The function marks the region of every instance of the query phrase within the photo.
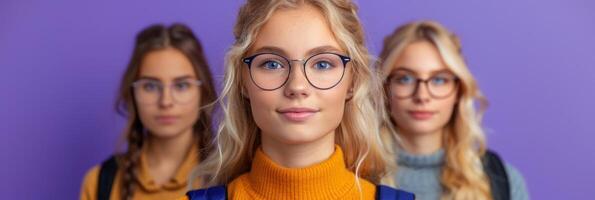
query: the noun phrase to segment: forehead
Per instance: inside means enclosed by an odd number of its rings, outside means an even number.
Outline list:
[[[171,48],[164,49],[153,51],[146,54],[142,60],[139,72],[139,77],[148,77],[158,79],[163,81],[170,80],[185,76],[196,77],[195,72],[193,66],[191,62],[183,53],[178,50]]]
[[[400,69],[406,69],[410,71],[420,75],[431,74],[438,72],[445,71],[449,71],[440,53],[436,47],[431,43],[427,41],[417,41],[419,42],[414,42],[406,46],[398,57],[393,67],[392,71]]]
[[[333,48],[339,50],[341,49],[330,28],[325,17],[318,8],[307,4],[303,4],[296,8],[281,8],[275,11],[266,23],[261,28],[256,37],[254,44],[249,53],[253,53],[264,47],[274,47],[281,50],[287,56],[293,58],[302,58],[306,56],[310,50],[324,46]]]

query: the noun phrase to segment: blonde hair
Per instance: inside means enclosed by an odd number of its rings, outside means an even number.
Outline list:
[[[225,67],[224,86],[219,99],[223,113],[223,117],[213,144],[214,149],[195,171],[197,176],[201,176],[206,183],[202,186],[210,186],[224,184],[249,171],[254,153],[260,144],[259,131],[257,126],[253,119],[249,103],[242,94],[243,83],[241,71],[244,66],[241,61],[254,42],[259,30],[276,10],[296,8],[305,4],[315,6],[325,15],[331,29],[341,46],[352,59],[351,65],[353,69],[353,97],[346,102],[344,115],[342,121],[336,131],[336,143],[343,149],[347,168],[356,174],[356,178],[361,177],[378,184],[380,179],[384,177],[387,164],[385,158],[388,154],[383,150],[378,132],[377,110],[382,106],[375,102],[378,95],[370,95],[381,92],[381,86],[369,66],[369,54],[364,44],[364,34],[363,29],[356,14],[357,8],[350,0],[265,0],[249,0],[240,9],[234,29],[235,42],[227,53]]]
[[[457,102],[450,121],[444,128],[443,143],[445,150],[445,164],[442,168],[441,182],[445,190],[442,195],[442,199],[492,199],[488,179],[482,168],[481,158],[486,150],[485,136],[481,126],[481,118],[487,106],[487,101],[481,93],[475,80],[466,65],[462,53],[459,38],[437,22],[431,21],[421,21],[407,24],[398,28],[384,40],[384,46],[380,56],[381,63],[379,71],[385,87],[385,96],[387,96],[387,78],[393,69],[396,60],[407,46],[415,42],[425,41],[431,43],[436,47],[448,69],[459,78]],[[479,103],[479,111],[475,107],[475,102]],[[387,103],[387,110],[390,110]]]

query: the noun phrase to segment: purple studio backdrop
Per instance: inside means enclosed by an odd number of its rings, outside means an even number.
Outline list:
[[[220,82],[223,73],[222,66],[225,51],[233,41],[232,28],[241,0],[223,1],[73,1],[31,1],[1,0],[0,5],[0,155],[0,193],[3,199],[78,199],[81,181],[86,170],[100,162],[116,150],[125,120],[112,110],[118,82],[131,54],[134,35],[141,29],[153,23],[183,22],[191,26],[202,41],[215,78]],[[588,126],[595,125],[595,65],[595,2],[586,0],[549,1],[523,0],[478,1],[472,0],[433,1],[426,0],[374,1],[358,0],[360,15],[367,32],[368,47],[376,56],[380,52],[384,36],[393,31],[396,26],[412,20],[433,19],[441,22],[462,37],[463,50],[469,65],[491,105],[484,119],[489,145],[520,170],[525,176],[532,199],[592,199],[595,163],[595,130]]]

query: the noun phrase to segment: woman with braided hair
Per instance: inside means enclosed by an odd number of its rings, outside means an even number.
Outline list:
[[[208,65],[199,41],[187,26],[180,24],[174,24],[170,26],[154,25],[146,28],[137,35],[133,53],[120,85],[116,107],[119,112],[128,118],[124,134],[127,144],[127,149],[124,153],[115,155],[101,165],[93,167],[86,175],[82,186],[81,199],[90,200],[119,199],[123,200],[138,199],[172,199],[184,194],[188,189],[188,177],[192,168],[204,158],[203,153],[209,151],[209,144],[212,140],[211,121],[212,104],[216,99],[216,94]]]

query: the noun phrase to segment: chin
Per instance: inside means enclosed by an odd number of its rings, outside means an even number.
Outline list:
[[[397,122],[397,124],[409,124],[406,126],[399,126],[399,127],[402,131],[407,132],[413,134],[428,134],[433,133],[441,128],[436,125],[434,125],[431,121],[425,122],[411,121],[407,121],[405,122],[400,122],[402,123]]]
[[[314,130],[303,130],[297,129],[293,128],[295,129],[289,129],[283,130],[279,132],[280,134],[275,136],[278,140],[284,144],[292,145],[305,144],[317,141],[325,136],[325,134],[313,134]]]
[[[157,138],[162,138],[164,139],[173,138],[182,134],[183,130],[183,128],[173,127],[159,127],[161,128],[154,129],[150,131],[151,135]]]

